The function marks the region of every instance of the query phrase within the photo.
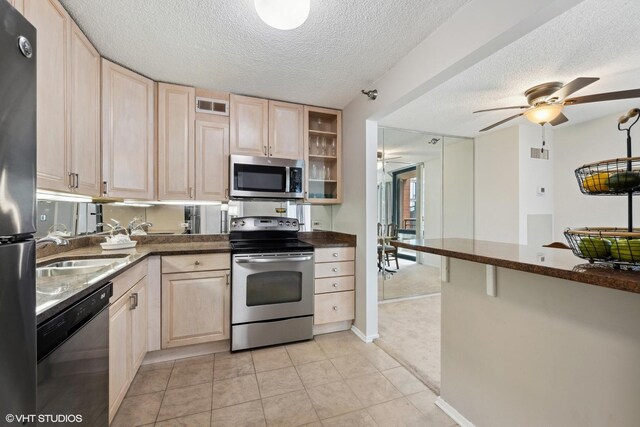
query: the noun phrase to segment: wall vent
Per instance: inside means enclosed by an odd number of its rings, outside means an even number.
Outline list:
[[[541,148],[537,148],[531,147],[530,157],[535,159],[539,159],[548,160],[549,158],[549,150],[547,149],[546,148],[543,152]]]

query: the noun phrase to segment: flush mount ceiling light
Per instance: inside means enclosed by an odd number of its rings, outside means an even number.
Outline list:
[[[543,124],[551,122],[561,114],[563,110],[563,104],[544,104],[526,111],[524,114],[527,119],[532,122],[536,124]]]
[[[260,18],[267,24],[272,27],[282,30],[289,30],[297,28],[305,22],[309,14],[310,8],[310,0],[254,0],[256,10]]]

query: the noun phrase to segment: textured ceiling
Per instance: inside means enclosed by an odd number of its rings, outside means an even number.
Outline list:
[[[640,88],[640,0],[586,0],[573,8],[383,119],[381,125],[463,136],[476,136],[480,129],[516,113],[516,110],[472,114],[473,110],[514,105],[527,105],[523,93],[526,89],[540,83],[551,81],[569,82],[577,77],[600,77],[601,80],[576,93],[575,96],[636,88]],[[560,126],[567,126],[640,106],[640,99],[567,106],[564,112],[570,121]],[[496,130],[528,121],[523,117],[496,128]]]
[[[312,0],[309,19],[298,29],[283,32],[269,27],[260,20],[250,0],[60,0],[103,56],[139,72],[155,80],[310,104],[341,108],[383,74],[469,0],[410,0],[394,1],[372,0]]]

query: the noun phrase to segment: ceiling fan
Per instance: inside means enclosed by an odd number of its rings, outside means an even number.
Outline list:
[[[528,89],[524,92],[528,105],[503,107],[473,111],[475,113],[500,110],[515,109],[525,110],[493,124],[480,130],[480,132],[484,132],[523,115],[532,122],[541,125],[548,123],[554,126],[567,122],[568,118],[562,113],[565,106],[588,103],[633,98],[640,97],[640,89],[635,89],[597,94],[571,98],[566,97],[599,80],[597,77],[580,77],[564,85],[560,82],[551,82],[540,84]]]

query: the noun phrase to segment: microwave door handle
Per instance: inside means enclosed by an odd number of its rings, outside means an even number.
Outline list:
[[[246,258],[236,259],[235,262],[240,264],[243,263],[266,263],[289,262],[299,262],[308,261],[312,259],[311,255],[307,256],[282,257],[270,257],[250,258]]]
[[[289,193],[290,191],[290,167],[285,167],[286,178],[285,183],[285,193]]]

